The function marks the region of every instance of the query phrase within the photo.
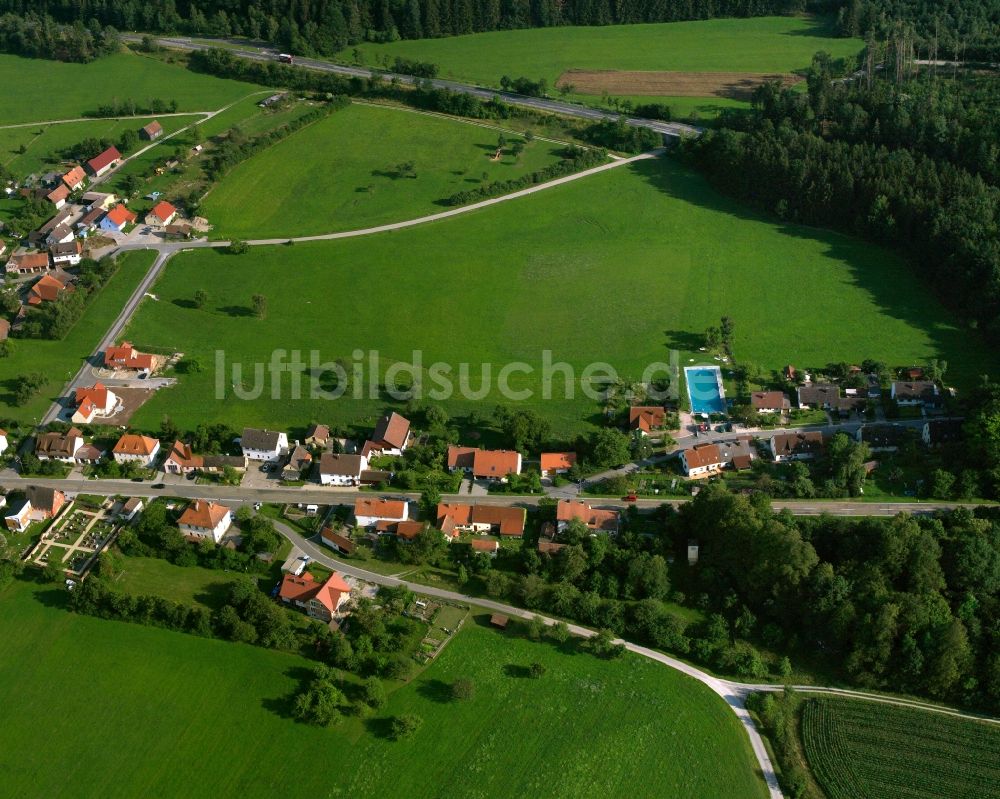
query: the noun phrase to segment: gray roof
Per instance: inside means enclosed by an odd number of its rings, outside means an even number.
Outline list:
[[[279,433],[274,431],[263,430],[251,428],[245,428],[241,438],[241,445],[244,449],[248,449],[266,451],[276,451],[279,446]]]
[[[203,458],[203,466],[206,468],[223,468],[227,466],[239,469],[246,468],[246,458],[242,456],[212,455],[205,455]]]

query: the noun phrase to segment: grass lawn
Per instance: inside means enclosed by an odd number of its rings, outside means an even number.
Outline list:
[[[920,710],[838,698],[811,698],[803,705],[801,729],[805,754],[812,772],[829,799],[851,799],[862,796],[872,799],[952,799],[1000,797],[1000,726],[945,716]]]
[[[472,81],[484,85],[498,87],[501,76],[545,78],[551,88],[559,76],[568,69],[594,70],[788,72],[808,67],[815,52],[825,50],[835,57],[850,56],[861,50],[861,40],[836,38],[829,20],[804,16],[709,20],[685,22],[589,27],[572,26],[491,32],[445,38],[358,45],[363,64],[378,66],[399,56],[439,64],[441,77]],[[344,59],[353,58],[353,47],[340,54]]]
[[[184,67],[129,52],[124,52],[83,64],[24,58],[7,54],[0,55],[0,106],[3,110],[2,124],[76,118],[114,99],[123,101],[129,98],[143,104],[153,98],[178,101],[178,111],[213,111],[260,88],[256,85],[191,72]]]
[[[332,729],[313,729],[285,718],[291,694],[310,662],[290,655],[141,626],[77,616],[63,611],[64,591],[19,582],[0,595],[0,692],[5,720],[0,727],[0,771],[5,793],[16,795],[135,797],[139,796],[311,796],[510,797],[571,797],[594,791],[621,796],[641,783],[644,794],[702,799],[748,799],[766,796],[745,736],[732,712],[703,686],[660,665],[631,656],[618,661],[603,661],[501,634],[470,620],[433,665],[396,692],[378,718],[365,722],[353,718]],[[383,738],[388,716],[416,713],[425,721],[414,737],[398,743]],[[475,697],[461,704],[446,700],[451,681],[465,674],[475,680]],[[519,676],[535,660],[548,670],[538,681]],[[61,687],[59,713],[39,713],[50,704],[53,684]],[[330,753],[340,753],[332,770]],[[552,763],[561,764],[554,780]]]
[[[180,567],[157,557],[124,557],[124,572],[118,580],[118,586],[133,594],[151,594],[187,604],[200,604],[214,610],[225,604],[225,597],[229,585],[243,575],[198,567]]]
[[[510,387],[535,391],[524,403],[549,417],[555,434],[572,434],[601,419],[599,403],[582,395],[567,400],[564,377],[557,373],[550,401],[541,394],[542,351],[575,367],[578,379],[585,365],[604,360],[629,379],[639,379],[648,363],[667,361],[675,348],[682,366],[698,356],[704,330],[728,313],[735,321],[735,353],[768,369],[877,358],[891,364],[922,363],[935,356],[949,361],[949,377],[961,387],[996,369],[997,358],[938,304],[902,262],[883,250],[841,235],[760,218],[715,192],[703,180],[669,160],[641,162],[463,216],[402,231],[350,240],[257,248],[241,256],[202,251],[181,254],[171,261],[155,290],[162,301],[144,303],[129,329],[130,341],[194,354],[202,363],[201,373],[181,375],[180,386],[159,392],[135,417],[136,422],[155,429],[166,412],[183,428],[222,420],[233,426],[304,427],[311,421],[372,426],[389,401],[368,391],[365,381],[348,381],[347,394],[338,401],[309,398],[309,380],[303,380],[302,399],[293,399],[288,375],[277,400],[268,391],[252,402],[235,397],[231,369],[216,376],[217,350],[227,364],[244,363],[243,386],[252,387],[253,364],[270,362],[273,348],[299,349],[308,368],[312,348],[322,364],[344,359],[349,373],[358,362],[367,373],[367,355],[355,362],[354,351],[378,350],[382,366],[422,355],[424,369],[438,361],[452,364],[456,396],[441,402],[451,414],[491,413],[501,395],[496,386],[501,365],[522,360],[536,371],[511,375]],[[492,364],[492,388],[483,400],[459,399],[454,375],[467,363],[470,388],[480,388],[482,364]],[[268,315],[260,320],[250,312],[251,296],[259,291],[268,298]],[[207,291],[208,303],[199,311],[190,301],[198,288]],[[438,383],[425,379],[426,395]]]
[[[516,178],[557,161],[562,146],[539,140],[527,142],[524,152],[516,158],[507,150],[499,161],[491,161],[499,135],[498,129],[394,108],[355,104],[299,131],[283,141],[237,166],[205,198],[200,211],[215,225],[214,235],[250,238],[307,235],[367,227],[446,210],[435,202],[483,183]],[[416,177],[400,176],[395,165],[412,160]],[[509,143],[522,139],[507,134]]]
[[[79,368],[84,359],[91,355],[98,342],[120,312],[126,301],[146,273],[154,258],[153,252],[138,251],[127,253],[119,257],[119,270],[98,293],[91,297],[88,308],[63,340],[13,339],[13,354],[0,360],[0,402],[3,406],[3,415],[22,423],[37,422],[66,382]],[[40,393],[22,407],[13,405],[13,395],[19,375],[41,372],[48,378]]]

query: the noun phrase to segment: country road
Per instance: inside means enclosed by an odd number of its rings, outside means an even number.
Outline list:
[[[442,79],[424,79],[367,68],[348,66],[310,58],[296,57],[295,66],[312,70],[368,79],[377,74],[387,81],[396,81],[404,85],[429,84],[438,89],[445,89],[487,100],[498,97],[508,104],[529,109],[593,121],[618,119],[619,115],[564,101],[547,98],[539,98]],[[692,125],[633,117],[628,117],[625,122],[632,127],[644,127],[674,138],[700,135],[702,129]],[[275,62],[279,51],[264,47],[247,48],[242,42],[222,39],[218,41],[236,56],[258,61]],[[153,37],[156,43],[164,47],[191,51],[213,49],[213,44],[184,37]],[[128,34],[121,37],[125,42],[141,42],[142,35]]]

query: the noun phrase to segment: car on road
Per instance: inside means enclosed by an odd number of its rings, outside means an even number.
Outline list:
[[[629,502],[636,502],[638,498],[635,493],[631,493],[623,498],[624,501]]]
[[[161,489],[165,488],[165,484],[161,482],[160,483],[156,483],[152,485],[153,490],[154,489]]]

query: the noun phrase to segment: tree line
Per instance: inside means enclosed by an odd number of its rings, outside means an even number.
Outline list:
[[[69,19],[59,22],[47,14],[38,13],[34,3],[9,4],[0,2],[0,12],[6,11],[11,13],[0,13],[0,52],[10,53],[23,56],[73,62],[88,62],[117,51],[120,45],[117,33],[112,27],[105,27],[92,16]]]

